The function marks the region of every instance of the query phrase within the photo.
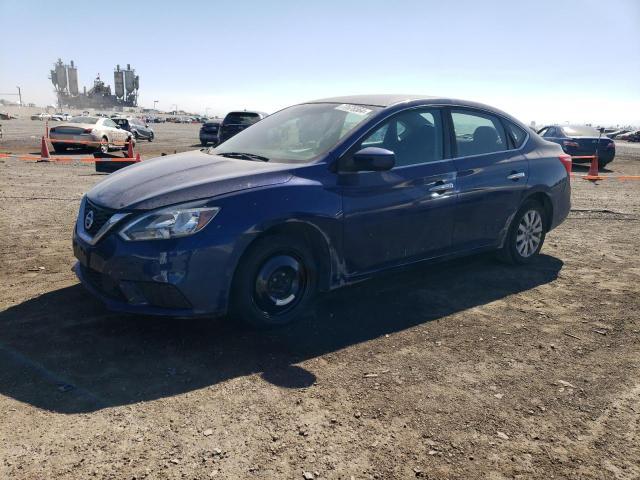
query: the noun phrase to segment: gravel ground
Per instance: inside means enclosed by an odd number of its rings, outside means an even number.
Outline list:
[[[573,182],[573,210],[566,222],[549,234],[541,256],[529,267],[515,268],[495,263],[490,256],[479,256],[387,276],[325,295],[309,319],[292,327],[267,334],[242,329],[231,319],[188,321],[124,316],[108,312],[79,286],[70,269],[74,261],[69,241],[81,195],[102,178],[88,165],[34,163],[0,159],[0,274],[4,280],[0,300],[0,479],[150,478],[165,479],[309,478],[556,479],[640,479],[640,261],[640,181],[607,180],[594,184],[577,178]],[[158,142],[141,145],[142,157],[190,149],[197,141],[198,125],[157,125]],[[5,135],[0,152],[38,152],[36,121],[4,121]],[[621,143],[609,174],[640,175],[640,147]]]

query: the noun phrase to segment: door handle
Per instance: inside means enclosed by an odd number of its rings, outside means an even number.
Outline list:
[[[514,172],[507,176],[507,180],[508,179],[516,181],[520,179],[525,177],[525,173],[523,172]]]
[[[454,188],[454,184],[452,183],[442,183],[435,186],[434,186],[429,189],[430,192],[438,193],[442,193],[448,190],[452,190]]]

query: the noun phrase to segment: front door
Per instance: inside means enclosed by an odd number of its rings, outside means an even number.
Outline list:
[[[352,151],[374,146],[394,151],[397,165],[389,171],[373,172],[341,173],[339,180],[343,196],[344,224],[344,252],[348,274],[355,275],[390,266],[403,264],[448,253],[451,246],[454,212],[457,197],[456,172],[452,160],[445,158],[443,119],[440,109],[421,108],[403,111],[382,124],[358,143]]]

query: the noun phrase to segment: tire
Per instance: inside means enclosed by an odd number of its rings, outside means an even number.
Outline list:
[[[140,137],[138,132],[136,131],[133,132],[133,136],[137,141],[139,138]]]
[[[109,151],[109,142],[107,137],[103,137],[100,142],[98,149],[102,154],[107,154]]]
[[[201,140],[201,146],[206,147],[208,143],[209,142]]]
[[[68,148],[67,145],[55,144],[53,144],[53,148],[56,153],[64,153],[66,152]]]
[[[237,317],[253,328],[266,329],[284,326],[298,319],[312,303],[317,289],[317,271],[312,253],[303,241],[283,235],[270,235],[257,240],[242,257],[235,274],[232,286],[230,309],[231,315]]]
[[[503,246],[498,252],[499,259],[508,263],[515,264],[526,264],[531,262],[540,251],[544,242],[549,223],[545,210],[540,203],[534,200],[527,200],[523,204],[514,217],[508,232]]]
[[[154,133],[151,133],[148,139],[148,142],[152,142],[154,139]]]

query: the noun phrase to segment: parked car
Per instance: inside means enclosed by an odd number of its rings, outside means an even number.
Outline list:
[[[201,128],[200,127],[199,138],[202,146],[206,146],[211,143],[215,146],[219,144],[219,132],[220,128],[221,120],[217,120],[209,120],[203,124]]]
[[[616,130],[607,134],[608,137],[612,139],[615,139],[621,135],[625,134],[626,133],[630,131],[627,129],[618,129],[620,130]]]
[[[221,124],[219,136],[219,142],[222,143],[248,127],[256,123],[266,117],[266,113],[254,111],[232,111],[225,116]]]
[[[47,120],[51,119],[51,115],[47,113],[41,113],[37,114],[34,114],[30,116],[31,120],[41,120],[39,121]]]
[[[55,121],[67,121],[71,119],[72,118],[70,114],[64,113],[55,113],[51,116],[50,120]]]
[[[126,131],[131,132],[136,140],[141,139],[145,139],[150,142],[154,140],[155,136],[154,131],[147,124],[136,118],[130,117],[118,117],[111,120]]]
[[[83,196],[73,239],[77,275],[85,287],[115,311],[183,317],[229,313],[256,326],[285,325],[307,311],[317,290],[329,290],[373,276],[392,268],[495,249],[501,258],[517,264],[530,263],[542,247],[547,232],[564,221],[570,209],[570,158],[558,144],[545,141],[515,119],[497,109],[476,103],[444,99],[383,95],[326,99],[290,107],[264,119],[213,149],[186,152],[136,164],[114,173]]]
[[[634,131],[630,131],[618,136],[617,139],[632,142],[640,142],[640,130],[636,130]]]
[[[115,311],[183,317],[219,315],[228,311],[253,325],[267,327],[286,324],[307,311],[317,290],[329,290],[369,278],[389,269],[484,251],[497,251],[501,258],[518,265],[531,262],[542,247],[546,233],[564,221],[570,209],[570,158],[559,146],[529,132],[528,127],[502,111],[477,103],[446,99],[385,95],[330,98],[293,106],[271,115],[213,149],[186,152],[146,161],[120,170],[91,189],[82,199],[73,239],[77,275],[86,288]]]
[[[571,125],[551,125],[543,128],[537,133],[544,138],[544,139],[561,145],[565,152],[573,157],[578,156],[593,156],[597,150],[599,168],[603,168],[615,158],[615,142],[609,138],[602,135],[598,129],[589,126]],[[573,160],[577,163],[589,163],[591,160],[587,158]]]
[[[101,117],[78,116],[73,118],[69,121],[49,129],[49,136],[54,149],[58,153],[63,152],[70,148],[95,148],[104,153],[108,153],[109,149],[116,147],[123,148],[124,143],[131,139],[132,134],[116,125],[112,119]]]

